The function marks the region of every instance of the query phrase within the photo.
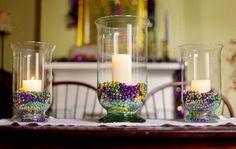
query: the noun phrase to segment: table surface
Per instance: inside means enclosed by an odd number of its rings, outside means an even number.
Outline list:
[[[35,146],[35,145],[46,148],[50,146],[62,148],[72,147],[91,148],[154,148],[158,147],[163,148],[189,148],[191,145],[191,148],[236,148],[236,126],[231,125],[223,126],[216,126],[196,127],[188,126],[180,127],[168,125],[159,127],[133,127],[125,126],[113,127],[101,126],[97,127],[91,126],[66,126],[62,125],[56,126],[52,126],[48,125],[44,126],[40,126],[36,124],[20,125],[14,122],[12,125],[0,126],[1,147],[12,147],[16,145],[19,146]]]

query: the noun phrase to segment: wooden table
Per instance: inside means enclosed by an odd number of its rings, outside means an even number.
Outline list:
[[[228,126],[206,127],[178,127],[174,126],[154,127],[131,127],[123,126],[114,128],[103,126],[97,127],[93,127],[59,126],[36,126],[34,123],[26,126],[20,126],[16,124],[6,126],[0,126],[0,131],[1,147],[13,147],[17,146],[26,147],[53,148],[71,148],[75,147],[84,148],[113,148],[117,149],[124,148],[130,149],[144,148],[148,149],[157,148],[182,148],[180,149],[189,148],[193,149],[196,148],[226,148],[236,148],[236,126]]]

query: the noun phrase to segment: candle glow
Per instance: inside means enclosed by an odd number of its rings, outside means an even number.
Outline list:
[[[191,83],[191,90],[197,92],[201,93],[205,93],[211,90],[211,87],[210,80],[193,80]]]
[[[23,86],[22,87],[24,91],[32,91],[41,92],[41,87],[42,81],[40,80],[34,80],[34,77],[32,77],[31,80],[23,80]]]

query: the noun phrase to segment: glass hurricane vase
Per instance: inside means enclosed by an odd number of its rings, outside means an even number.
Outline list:
[[[183,105],[186,110],[185,117],[184,116],[185,121],[190,122],[217,122],[218,117],[215,113],[215,111],[219,106],[221,102],[221,58],[222,44],[187,44],[180,46],[182,62],[182,81],[186,81],[187,85],[182,87],[182,99]]]
[[[106,109],[107,115],[103,117],[98,121],[102,122],[143,122],[146,120],[141,117],[137,115],[138,110],[143,106],[147,90],[147,29],[150,24],[149,20],[145,18],[134,16],[108,16],[97,19],[95,23],[96,23],[98,32],[98,79],[98,96],[100,104]]]
[[[46,112],[49,108],[52,102],[51,94],[52,82],[52,74],[50,66],[51,58],[53,52],[56,46],[48,43],[29,41],[24,42],[12,43],[11,47],[13,51],[13,102],[15,109],[15,114],[14,118],[19,121],[28,122],[43,122],[47,120]]]

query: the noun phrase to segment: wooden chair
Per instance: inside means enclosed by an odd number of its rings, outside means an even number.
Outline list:
[[[12,97],[12,77],[13,77],[11,73],[7,72],[2,69],[0,69],[0,100],[0,118],[11,118],[13,115],[13,111],[12,104],[13,106]]]
[[[100,105],[97,98],[97,91],[95,87],[88,84],[81,82],[69,81],[65,81],[55,82],[54,80],[53,85],[53,103],[50,115],[57,118],[74,119],[96,119],[100,117],[103,113],[103,109]]]
[[[176,105],[174,100],[176,91],[175,89],[177,89],[179,90],[179,94],[181,94],[181,86],[183,85],[185,86],[189,84],[186,82],[173,82],[171,83],[167,83],[157,87],[153,89],[148,93],[146,97],[146,101],[144,106],[141,110],[141,116],[142,114],[145,118],[152,119],[156,119],[161,117],[163,119],[175,119],[176,117],[177,107],[172,105]],[[225,111],[225,104],[227,108],[230,116],[230,117],[234,117],[234,112],[232,107],[230,103],[226,97],[224,96],[222,96],[221,109],[220,114],[223,115]],[[173,114],[170,116],[167,115],[169,114],[166,107],[167,107],[167,96],[166,98],[167,95],[169,99],[171,97],[168,102],[171,102],[171,104],[173,108],[168,110]],[[181,99],[178,100],[180,100],[179,102],[181,103]],[[161,116],[160,114],[161,112]]]

